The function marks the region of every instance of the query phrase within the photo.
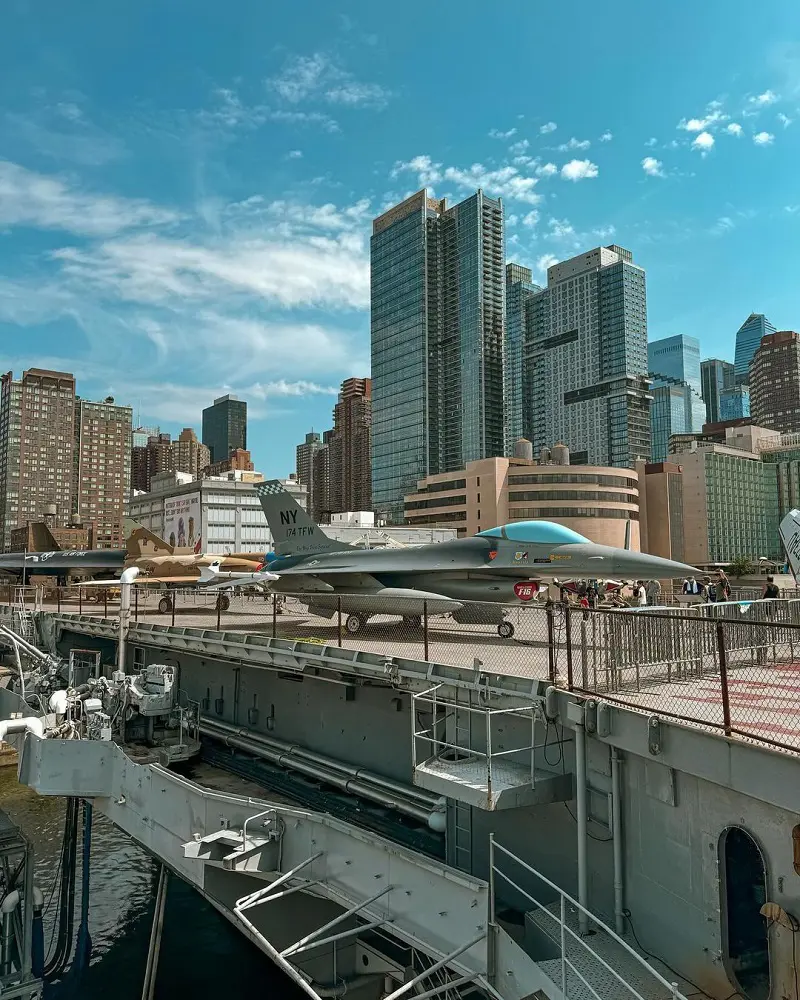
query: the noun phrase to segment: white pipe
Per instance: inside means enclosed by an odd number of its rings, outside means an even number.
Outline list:
[[[20,890],[14,890],[6,895],[0,907],[2,929],[0,941],[0,973],[7,975],[12,971],[13,963],[13,913],[20,903]]]
[[[12,913],[20,903],[21,896],[19,890],[14,890],[7,894],[0,905],[0,911],[3,915]]]
[[[23,670],[19,648],[19,644],[15,638],[10,638],[14,649],[15,660],[19,675],[20,685],[20,697],[24,702],[26,696]]]
[[[140,572],[139,567],[130,567],[124,570],[120,578],[120,603],[118,649],[117,665],[119,671],[126,674],[126,643],[130,617],[131,589],[133,584]]]
[[[620,771],[622,762],[616,747],[612,745],[611,750],[612,817],[613,843],[614,910],[615,916],[615,929],[618,936],[623,936],[625,931],[624,908],[624,880],[622,826],[621,779]]]
[[[4,720],[0,722],[0,741],[5,740],[8,734],[27,732],[31,732],[41,738],[44,736],[44,724],[42,719],[35,717],[27,717],[25,718]]]
[[[49,659],[48,655],[31,644],[21,636],[6,626],[0,624],[0,633],[10,639],[17,642],[19,646],[32,656],[42,661],[46,661]]]
[[[577,845],[578,879],[578,901],[584,909],[579,909],[579,932],[581,936],[587,936],[589,931],[588,915],[585,911],[588,907],[588,882],[587,859],[588,833],[588,815],[586,761],[586,739],[582,709],[580,722],[575,726],[576,783]]]

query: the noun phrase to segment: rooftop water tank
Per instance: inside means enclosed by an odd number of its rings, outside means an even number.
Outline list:
[[[521,438],[516,441],[514,448],[514,454],[515,458],[527,460],[533,460],[533,454],[532,443],[528,440],[524,438]]]
[[[570,464],[570,456],[568,447],[559,441],[552,449],[552,461],[554,465],[567,466]]]
[[[551,460],[551,454],[550,450],[547,446],[543,446],[540,451],[540,464],[545,465],[550,464]]]

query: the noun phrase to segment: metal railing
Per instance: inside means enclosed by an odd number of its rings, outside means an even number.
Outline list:
[[[591,925],[608,937],[635,967],[652,977],[654,988],[662,987],[664,1000],[686,1000],[677,983],[668,981],[644,958],[606,924],[561,888],[495,841],[494,834],[490,834],[490,896],[490,923],[496,927],[496,879],[501,879],[513,891],[527,900],[557,928],[558,961],[560,965],[560,988],[565,998],[574,997],[572,977],[579,982],[578,995],[583,996],[587,990],[595,1000],[648,1000],[653,997],[652,989],[647,991],[647,998],[631,984],[591,946],[591,937],[584,937],[571,926],[568,910],[585,915]],[[520,885],[498,866],[496,859],[497,852],[532,876],[556,896],[557,906],[555,912]],[[582,972],[574,957],[581,952],[598,974],[593,981]],[[610,976],[614,984],[612,993],[600,993],[595,987],[603,989],[602,982]]]

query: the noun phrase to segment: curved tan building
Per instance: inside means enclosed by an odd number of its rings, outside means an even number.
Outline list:
[[[556,522],[569,527],[597,543],[622,547],[625,543],[626,529],[630,523],[630,548],[640,550],[639,509],[639,480],[637,472],[628,468],[543,464],[520,458],[491,458],[468,463],[464,470],[431,476],[419,482],[417,491],[405,497],[405,518],[407,523],[418,525],[438,524],[457,527],[459,535],[472,535],[482,530],[513,521],[542,519]]]

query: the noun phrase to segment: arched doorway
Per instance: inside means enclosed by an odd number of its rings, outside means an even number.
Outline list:
[[[766,869],[763,856],[757,843],[749,833],[740,827],[728,827],[721,835],[719,849],[721,868],[721,906],[723,929],[723,958],[729,978],[747,1000],[769,1000],[770,988],[769,943],[767,921],[760,913],[761,906],[767,901]]]

